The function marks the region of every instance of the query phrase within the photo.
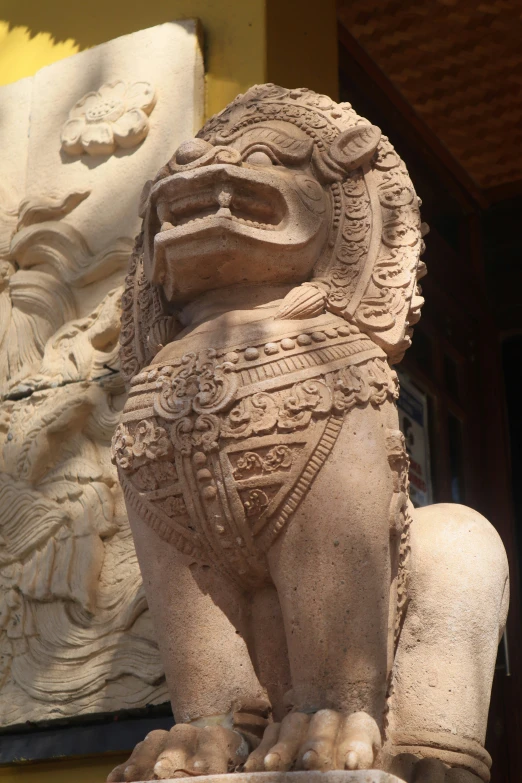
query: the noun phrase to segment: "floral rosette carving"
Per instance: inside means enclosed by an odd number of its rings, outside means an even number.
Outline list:
[[[173,421],[187,416],[192,412],[199,414],[213,414],[224,409],[233,402],[238,388],[238,380],[232,363],[226,361],[219,364],[216,360],[216,350],[210,349],[198,354],[187,354],[182,358],[183,369],[173,376],[173,368],[169,371],[163,370],[157,381],[158,392],[154,402],[154,408],[157,415],[169,421]]]
[[[132,472],[149,462],[169,457],[172,452],[172,447],[166,430],[160,426],[156,426],[151,420],[143,420],[137,424],[132,435],[126,426],[120,423],[113,437],[113,460],[123,471]]]
[[[62,150],[69,155],[79,155],[86,153],[92,156],[110,155],[119,147],[125,149],[133,148],[142,142],[149,132],[149,122],[148,117],[154,107],[156,98],[154,88],[147,82],[137,82],[129,84],[119,80],[102,86],[95,92],[89,92],[78,101],[70,110],[68,119],[63,127],[61,136]]]
[[[277,422],[278,410],[276,400],[268,394],[260,392],[242,400],[234,406],[221,425],[221,435],[228,438],[245,438],[254,435],[266,434],[275,428]]]
[[[285,397],[282,408],[278,417],[278,426],[283,431],[306,427],[311,420],[313,414],[326,414],[331,410],[332,402],[331,392],[324,382],[320,380],[301,382],[296,384],[289,395]]]
[[[383,404],[387,398],[397,400],[399,393],[399,387],[397,375],[389,366],[385,360],[379,358],[375,358],[363,365],[356,365],[350,366],[337,373],[334,382],[334,400],[333,405],[335,412],[344,413],[357,405],[364,405],[368,403],[379,405]]]
[[[215,349],[209,349],[199,354],[186,354],[182,360],[182,368],[176,375],[173,367],[164,368],[155,383],[158,389],[154,401],[154,410],[157,416],[164,420],[171,422],[170,433],[174,447],[184,454],[189,454],[193,447],[201,448],[206,452],[217,449],[217,441],[220,429],[220,420],[215,414],[226,409],[234,402],[238,386],[238,380],[233,363],[226,361],[218,362]]]
[[[265,457],[255,452],[248,451],[239,458],[233,474],[235,479],[240,479],[249,473],[260,472],[264,474],[269,474],[282,469],[286,469],[291,467],[293,460],[293,455],[291,449],[285,445],[278,445],[269,450]]]

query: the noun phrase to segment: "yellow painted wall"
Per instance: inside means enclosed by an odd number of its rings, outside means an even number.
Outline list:
[[[109,755],[101,757],[72,760],[55,760],[42,763],[13,765],[6,767],[0,767],[0,783],[105,783],[106,777],[113,768],[124,761],[124,757],[117,755]],[[9,741],[6,737],[3,741]]]
[[[337,38],[334,0],[90,0],[86,3],[69,0],[0,0],[0,86],[34,74],[41,67],[113,38],[175,19],[199,18],[204,32],[207,87],[207,117],[218,111],[239,93],[253,84],[271,81],[289,87],[306,86],[337,98]],[[124,759],[120,756],[105,756],[88,759],[64,760],[0,767],[0,783],[103,783],[109,771]],[[10,742],[8,737],[0,737],[0,742]]]
[[[218,111],[236,95],[256,83],[271,81],[290,87],[305,86],[337,97],[337,54],[335,0],[140,0],[89,0],[88,4],[66,0],[1,0],[0,5],[0,86],[34,74],[39,68],[110,39],[174,19],[199,18],[204,31],[207,80],[207,117]]]
[[[265,81],[266,48],[265,39],[265,0],[90,0],[86,3],[78,3],[73,0],[3,0],[0,4],[0,29],[0,84],[5,84],[33,74],[42,67],[77,52],[120,36],[175,19],[199,18],[204,28],[207,78],[208,116],[218,111],[238,93],[248,88],[252,84]]]

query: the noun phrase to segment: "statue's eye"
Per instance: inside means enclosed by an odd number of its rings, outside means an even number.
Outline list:
[[[251,152],[245,159],[245,162],[249,164],[260,166],[270,166],[274,165],[272,160],[269,155],[262,151],[259,150]]]

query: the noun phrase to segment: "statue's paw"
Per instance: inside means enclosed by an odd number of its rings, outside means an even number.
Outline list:
[[[420,759],[412,754],[404,753],[396,756],[392,761],[390,772],[398,777],[406,783],[482,783],[482,779],[471,772],[460,768],[450,768],[438,759],[430,758]]]
[[[159,755],[162,751],[170,732],[162,730],[156,730],[149,733],[144,740],[136,745],[131,755],[127,761],[113,769],[107,779],[107,783],[120,783],[123,781],[132,781],[149,780],[153,778],[153,769]]]
[[[170,731],[153,731],[135,748],[128,761],[114,769],[107,779],[107,783],[120,783],[124,781],[144,781],[232,772],[245,762],[248,752],[248,747],[244,739],[236,731],[217,725],[200,728],[186,724],[175,725]]]
[[[368,714],[360,712],[346,716],[333,710],[325,709],[312,715],[296,712],[288,714],[280,724],[276,723],[268,726],[260,744],[249,756],[244,767],[245,772],[268,771],[285,771],[293,769],[326,771],[336,769],[371,769],[374,765],[375,759],[381,747],[381,737],[376,723]]]

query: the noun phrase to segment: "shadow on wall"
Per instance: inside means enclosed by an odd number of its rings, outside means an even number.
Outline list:
[[[92,0],[89,4],[89,13],[79,13],[77,4],[71,3],[36,3],[32,0],[23,0],[16,2],[9,1],[3,4],[2,15],[7,22],[10,31],[19,26],[26,27],[30,40],[42,33],[49,34],[53,45],[74,42],[77,51],[88,48],[110,39],[164,22],[171,21],[174,17],[178,19],[193,17],[195,4],[187,2],[170,2],[166,0],[155,0],[153,4],[134,4],[130,6],[122,0],[117,0],[109,5],[103,0]]]
[[[216,105],[210,105],[211,113],[220,109],[236,95],[254,83],[264,81],[265,48],[264,43],[264,17],[265,0],[252,0],[248,3],[239,4],[234,0],[156,0],[143,4],[115,0],[109,4],[104,0],[90,0],[87,13],[79,11],[78,4],[54,2],[39,3],[34,0],[8,1],[2,4],[0,27],[0,84],[6,84],[31,75],[39,68],[80,51],[124,35],[171,21],[198,18],[202,24],[207,52],[205,70],[208,75],[210,89],[214,86],[224,93]]]

